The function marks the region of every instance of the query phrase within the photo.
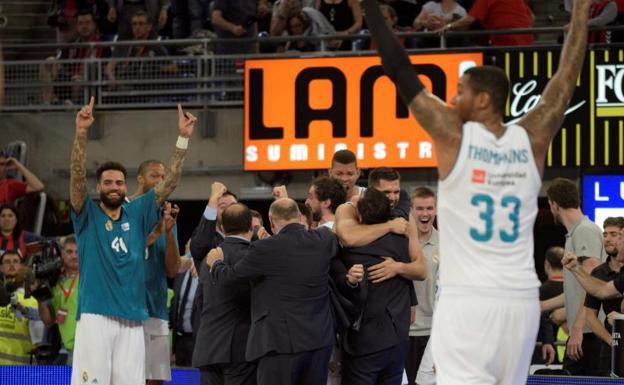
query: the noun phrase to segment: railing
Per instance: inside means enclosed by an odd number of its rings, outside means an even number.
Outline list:
[[[193,46],[195,55],[187,54],[180,56],[155,56],[127,58],[95,58],[98,48],[126,49],[138,42],[126,41],[73,44],[38,44],[17,46],[8,45],[3,48],[7,51],[49,51],[55,49],[90,49],[91,54],[89,58],[65,60],[53,58],[42,60],[5,61],[5,83],[6,90],[4,111],[60,110],[71,109],[76,105],[84,105],[93,94],[99,109],[114,109],[171,107],[178,103],[183,103],[188,106],[239,106],[243,104],[244,74],[243,66],[245,60],[254,58],[325,57],[373,55],[377,53],[366,49],[370,36],[366,34],[347,36],[287,37],[264,37],[245,39],[209,39],[144,41],[139,44],[150,47],[157,45],[172,49]],[[472,51],[484,52],[493,56],[502,47],[446,47],[449,38],[499,34],[562,34],[562,28],[543,28],[521,29],[490,31],[453,31],[440,35],[432,32],[400,33],[396,35],[406,39],[439,39],[439,48],[419,49],[410,49],[409,52]],[[289,51],[284,53],[237,55],[217,55],[212,52],[215,44],[232,44],[255,43],[261,45],[277,45],[297,41],[307,41],[320,42],[320,50],[312,52]],[[329,42],[335,40],[350,40],[354,42],[352,51],[328,51]],[[107,77],[107,66],[112,66],[111,62],[115,62],[114,79]],[[624,31],[624,27],[610,27],[609,31]],[[553,47],[537,43],[531,47]],[[603,27],[595,30],[608,30]]]

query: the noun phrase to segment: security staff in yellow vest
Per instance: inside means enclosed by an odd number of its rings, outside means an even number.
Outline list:
[[[7,250],[0,257],[0,271],[4,278],[3,284],[12,283],[19,286],[13,292],[10,304],[4,307],[0,307],[0,365],[27,365],[31,362],[30,353],[33,349],[33,344],[41,341],[44,330],[43,323],[38,319],[37,302],[34,298],[24,298],[23,282],[19,282],[20,273],[24,267],[19,256],[15,251]]]

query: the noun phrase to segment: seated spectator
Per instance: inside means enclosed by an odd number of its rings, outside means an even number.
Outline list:
[[[401,29],[400,30],[397,24],[398,20],[398,17],[395,10],[390,6],[385,4],[381,4],[380,7],[381,12],[384,18],[386,23],[391,30],[396,33],[405,31]],[[372,38],[370,41],[370,50],[375,50],[377,47],[376,43]],[[403,44],[405,43],[405,37],[399,37],[399,41]]]
[[[3,252],[7,250],[15,250],[20,256],[22,260],[26,260],[28,256],[27,244],[43,240],[43,238],[33,233],[27,231],[23,231],[18,219],[17,210],[13,204],[5,204],[0,207],[0,252]]]
[[[20,198],[29,193],[43,191],[44,185],[36,175],[35,175],[20,162],[18,160],[8,156],[4,151],[0,151],[0,204],[10,203],[14,203],[16,199]],[[8,179],[8,171],[16,171],[24,176],[25,182],[9,178]]]
[[[613,0],[593,0],[590,6],[590,19],[588,22],[588,26],[605,27],[603,26],[615,25],[618,15],[618,10],[616,2]],[[590,31],[588,35],[588,43],[612,43],[611,35],[612,35],[610,31]]]
[[[393,8],[397,16],[397,25],[399,29],[404,28],[411,28],[414,20],[420,12],[422,7],[422,1],[402,0],[382,0],[382,2],[389,6]]]
[[[17,252],[12,250],[7,250],[0,255],[0,272],[3,277],[1,284],[11,288],[7,291],[12,292],[13,304],[0,308],[0,365],[29,365],[31,360],[31,352],[42,340],[44,329],[43,323],[37,319],[38,315],[36,311],[38,304],[33,297],[25,298],[24,286],[25,282],[26,268]]]
[[[172,38],[179,39],[195,36],[206,30],[212,30],[212,26],[210,22],[210,13],[209,11],[211,0],[172,0],[170,9],[172,21]]]
[[[333,26],[338,35],[352,35],[358,33],[362,26],[362,13],[359,0],[316,0],[316,9],[320,11]],[[342,40],[337,44],[339,50],[351,50],[352,45],[352,41],[346,40]]]
[[[42,82],[50,83],[55,82],[75,82],[87,80],[89,78],[96,79],[95,68],[87,68],[85,63],[72,63],[60,64],[49,58],[48,63],[42,65],[40,69],[40,78]],[[83,10],[78,13],[77,20],[77,26],[78,36],[74,43],[100,42],[101,38],[99,33],[94,14],[89,10]],[[42,90],[42,99],[44,104],[49,104],[57,102],[60,96],[61,100],[68,100],[75,103],[79,101],[82,96],[83,86],[57,87],[55,91],[51,84],[46,84]],[[89,47],[73,48],[62,48],[59,58],[61,60],[71,60],[86,59],[91,57],[102,58],[110,57],[110,48],[106,47],[98,47],[94,49]],[[91,71],[91,76],[87,76],[87,70]]]
[[[51,9],[51,14],[48,15],[48,24],[56,28],[57,40],[58,43],[67,43],[75,40],[79,33],[77,29],[78,17],[83,11],[88,11],[97,17],[94,17],[99,20],[101,30],[111,31],[114,27],[105,19],[109,7],[105,0],[55,0]]]
[[[50,302],[39,302],[39,313],[44,324],[48,327],[58,324],[62,342],[62,346],[58,356],[54,363],[56,365],[67,365],[71,366],[76,327],[77,300],[79,283],[78,266],[78,259],[76,239],[74,236],[67,236],[62,243],[62,253],[64,265],[62,274],[57,285],[52,290],[52,298]]]
[[[306,37],[337,34],[334,28],[329,22],[322,13],[315,9],[310,7],[305,7],[299,12],[289,17],[287,23],[287,31],[289,36],[297,36]],[[302,52],[317,51],[321,49],[321,41],[303,40],[291,41],[286,44],[285,51],[298,51]]]
[[[525,0],[476,0],[467,15],[456,21],[449,23],[439,31],[465,29],[473,25],[476,21],[480,22],[485,30],[494,30],[518,28],[532,28],[534,21],[534,15]],[[528,45],[532,44],[534,38],[532,34],[511,34],[507,35],[494,35],[490,36],[490,44],[496,46],[515,46]]]
[[[110,81],[114,81],[118,79],[158,79],[162,73],[174,73],[178,71],[175,63],[160,63],[153,61],[132,61],[118,62],[119,59],[124,58],[167,56],[167,51],[160,45],[145,45],[140,43],[141,41],[154,40],[158,37],[153,30],[152,18],[144,11],[137,11],[132,18],[132,28],[133,40],[138,42],[134,45],[117,47],[113,54],[113,59],[109,61],[105,69],[107,77]]]
[[[132,39],[134,31],[133,20],[137,12],[141,11],[147,14],[150,20],[157,20],[158,24],[155,32],[160,30],[166,25],[168,16],[168,11],[170,4],[170,0],[107,0],[110,6],[107,17],[107,20],[112,23],[117,22],[118,28],[118,34],[121,39]]]
[[[257,27],[258,9],[256,0],[215,0],[213,10],[211,16],[211,21],[218,38],[224,39],[247,38],[252,38],[257,36]],[[248,42],[244,43],[224,42],[216,44],[215,53],[220,54],[240,54],[257,52],[257,44]]]
[[[467,16],[466,10],[454,0],[436,0],[427,2],[423,7],[418,17],[414,20],[413,27],[419,31],[436,31],[442,29],[446,25]],[[439,47],[439,38],[421,39],[418,45],[421,47]],[[456,41],[452,42],[447,41],[447,46],[454,46],[461,45],[461,39],[455,38]]]

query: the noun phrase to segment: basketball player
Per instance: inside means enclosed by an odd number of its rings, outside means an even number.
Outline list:
[[[581,69],[586,43],[589,0],[576,0],[568,36],[563,47],[559,68],[546,87],[539,103],[515,125],[504,126],[503,118],[509,83],[505,73],[498,68],[486,66],[471,68],[460,78],[454,110],[427,90],[418,78],[405,52],[396,38],[386,26],[375,0],[363,0],[369,28],[378,45],[385,71],[397,86],[400,94],[418,121],[431,136],[436,146],[439,178],[440,279],[441,293],[434,317],[431,340],[438,384],[507,384],[525,384],[538,329],[539,314],[538,289],[539,283],[534,268],[532,234],[545,158],[550,141],[559,129]]]

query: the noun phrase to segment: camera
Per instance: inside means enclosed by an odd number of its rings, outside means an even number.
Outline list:
[[[57,283],[64,265],[61,249],[57,242],[52,240],[46,240],[38,243],[40,250],[31,258],[30,265],[32,269],[32,275],[29,276],[30,280],[34,280],[35,285],[30,285],[34,282],[27,282],[26,287],[26,297],[33,296],[39,301],[44,301],[52,299],[52,289]],[[36,287],[32,290],[30,290],[32,286]]]

